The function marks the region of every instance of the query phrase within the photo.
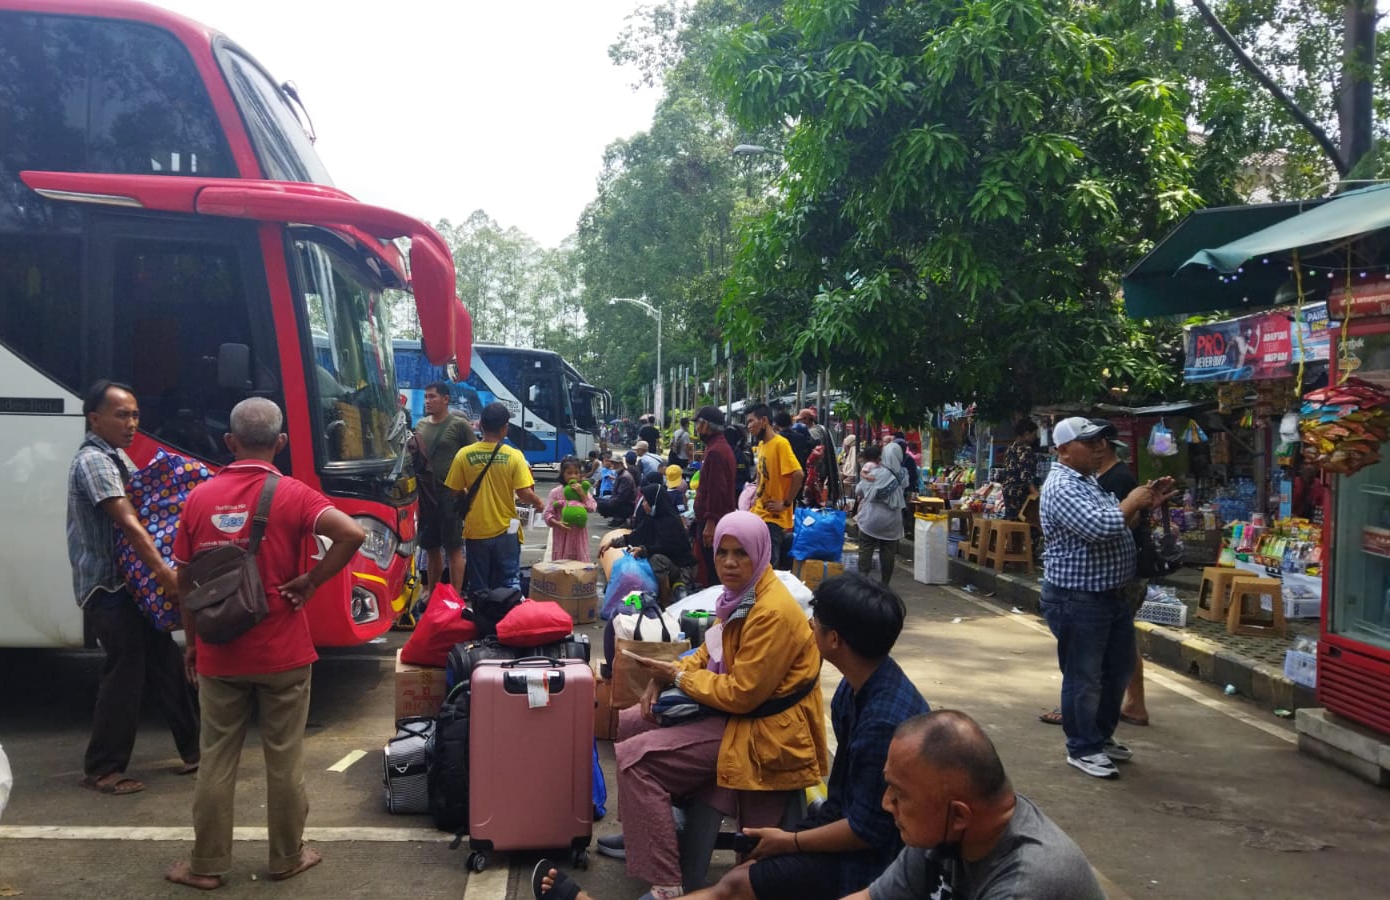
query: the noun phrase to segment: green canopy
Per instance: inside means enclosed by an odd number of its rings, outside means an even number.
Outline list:
[[[1321,199],[1205,209],[1196,211],[1169,233],[1125,275],[1122,284],[1127,313],[1134,319],[1264,307],[1274,303],[1275,297],[1288,275],[1285,265],[1256,264],[1233,280],[1204,267],[1186,266],[1197,252],[1292,219],[1327,201]]]
[[[1236,272],[1247,260],[1269,254],[1325,244],[1390,227],[1390,184],[1381,184],[1341,194],[1306,212],[1215,248],[1200,250],[1183,264],[1187,266],[1207,266],[1224,273]]]

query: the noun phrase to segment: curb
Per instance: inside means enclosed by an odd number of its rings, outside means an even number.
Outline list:
[[[1136,640],[1140,654],[1158,665],[1218,686],[1232,685],[1240,695],[1271,707],[1291,710],[1319,707],[1314,691],[1285,677],[1282,671],[1258,661],[1226,649],[1211,641],[1182,631],[1147,622],[1135,622]],[[1040,587],[1033,580],[983,567],[960,559],[950,559],[951,583],[959,586],[972,585],[981,594],[1002,605],[1011,606],[1039,615]]]

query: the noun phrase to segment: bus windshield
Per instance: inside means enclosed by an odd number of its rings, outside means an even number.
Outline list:
[[[332,239],[302,236],[295,239],[295,249],[303,279],[304,301],[314,338],[314,363],[308,387],[320,420],[325,460],[328,464],[374,460],[393,460],[400,454],[396,421],[402,414],[397,401],[394,366],[382,284]]]
[[[234,49],[228,42],[220,48],[219,56],[230,87],[243,114],[247,129],[266,177],[272,180],[310,182],[332,185],[331,179],[284,93],[256,62]]]

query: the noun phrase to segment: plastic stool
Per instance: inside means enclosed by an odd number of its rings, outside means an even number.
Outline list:
[[[1204,567],[1202,574],[1202,580],[1196,613],[1199,617],[1209,621],[1224,623],[1227,619],[1227,612],[1231,597],[1232,582],[1239,577],[1245,577],[1247,573],[1229,567]]]
[[[685,808],[685,827],[679,836],[682,879],[685,892],[692,893],[707,887],[708,871],[713,852],[733,834],[720,831],[724,817],[721,811],[705,803],[692,800]],[[805,791],[786,791],[787,801],[781,824],[784,829],[791,829],[805,816]],[[735,815],[735,832],[742,830]]]
[[[966,561],[983,565],[990,540],[991,530],[994,521],[980,516],[972,520],[969,541],[966,554]]]
[[[1001,573],[1009,563],[1025,564],[1030,574],[1034,571],[1031,531],[1031,525],[1025,522],[1017,522],[1005,520],[996,520],[992,526],[985,556],[984,564]]]
[[[1284,637],[1288,632],[1284,613],[1281,580],[1244,575],[1233,580],[1226,623],[1228,633],[1235,635],[1275,636]],[[1262,610],[1260,598],[1266,595],[1271,597],[1271,613],[1267,616]],[[1253,612],[1247,613],[1245,609],[1249,600],[1253,600]]]

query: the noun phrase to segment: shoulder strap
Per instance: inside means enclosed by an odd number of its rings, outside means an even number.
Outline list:
[[[252,556],[256,554],[264,534],[273,498],[280,476],[273,472],[268,474],[263,484],[259,499],[258,506],[253,518],[248,551]]]
[[[475,478],[468,490],[468,494],[470,498],[497,456],[503,444],[501,440],[495,444],[494,450],[488,460],[484,467]]]

